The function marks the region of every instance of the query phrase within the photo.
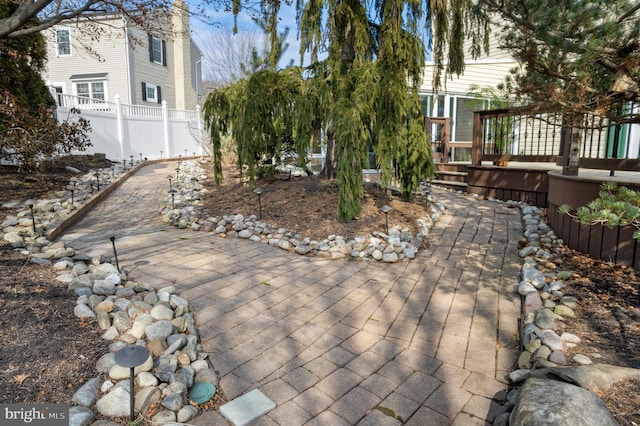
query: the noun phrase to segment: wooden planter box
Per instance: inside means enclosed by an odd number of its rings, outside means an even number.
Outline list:
[[[549,224],[559,237],[563,239],[567,246],[583,253],[587,253],[594,258],[621,265],[630,266],[636,269],[640,269],[640,244],[632,238],[636,228],[632,226],[626,226],[610,228],[600,225],[583,226],[574,221],[571,217],[558,213],[558,206],[550,203],[548,212]]]

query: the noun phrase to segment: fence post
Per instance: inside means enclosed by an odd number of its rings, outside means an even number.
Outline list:
[[[165,99],[162,102],[162,108],[163,126],[165,141],[165,151],[167,154],[167,158],[171,158],[172,154],[170,150],[170,145],[169,122],[168,105]]]
[[[122,108],[121,99],[117,93],[115,96],[116,109],[117,127],[117,136],[118,142],[120,146],[120,153],[124,162],[124,128]]]
[[[202,141],[204,137],[203,130],[203,124],[201,114],[201,109],[200,105],[196,105],[197,125],[198,132],[197,137],[197,142],[198,142]],[[199,146],[200,156],[204,156],[204,150],[202,144],[203,143],[198,143]]]

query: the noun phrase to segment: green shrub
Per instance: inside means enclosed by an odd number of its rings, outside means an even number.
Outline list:
[[[598,198],[585,205],[576,209],[566,204],[559,207],[558,211],[571,217],[577,222],[583,225],[591,225],[600,224],[611,228],[630,225],[636,228],[633,238],[640,241],[640,193],[624,186],[619,186],[614,182],[604,182],[601,186],[601,190]]]

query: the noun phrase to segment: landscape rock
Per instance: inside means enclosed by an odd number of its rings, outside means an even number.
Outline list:
[[[83,406],[74,406],[69,408],[69,426],[90,426],[95,419],[95,415],[92,410],[87,407]]]
[[[577,386],[552,380],[535,378],[529,378],[519,390],[509,423],[510,426],[581,426],[588,425],[613,426],[618,424],[599,398],[594,394]]]
[[[97,395],[99,388],[100,382],[98,377],[89,380],[76,391],[71,400],[76,404],[88,407],[93,403]]]
[[[130,395],[128,390],[122,387],[115,387],[114,389],[105,395],[96,402],[96,408],[100,414],[110,417],[124,417],[129,415],[129,403]]]

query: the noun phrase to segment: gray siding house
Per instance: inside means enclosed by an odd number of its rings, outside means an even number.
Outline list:
[[[43,32],[47,42],[48,64],[43,78],[54,92],[114,102],[117,95],[123,104],[158,106],[165,100],[168,107],[183,110],[194,110],[202,98],[202,52],[190,37],[189,12],[181,0],[174,5],[171,19],[165,19],[166,23],[161,31],[150,33],[127,22],[125,17],[117,15],[105,15],[84,21],[80,20],[58,25]],[[92,32],[98,36],[91,37]]]

